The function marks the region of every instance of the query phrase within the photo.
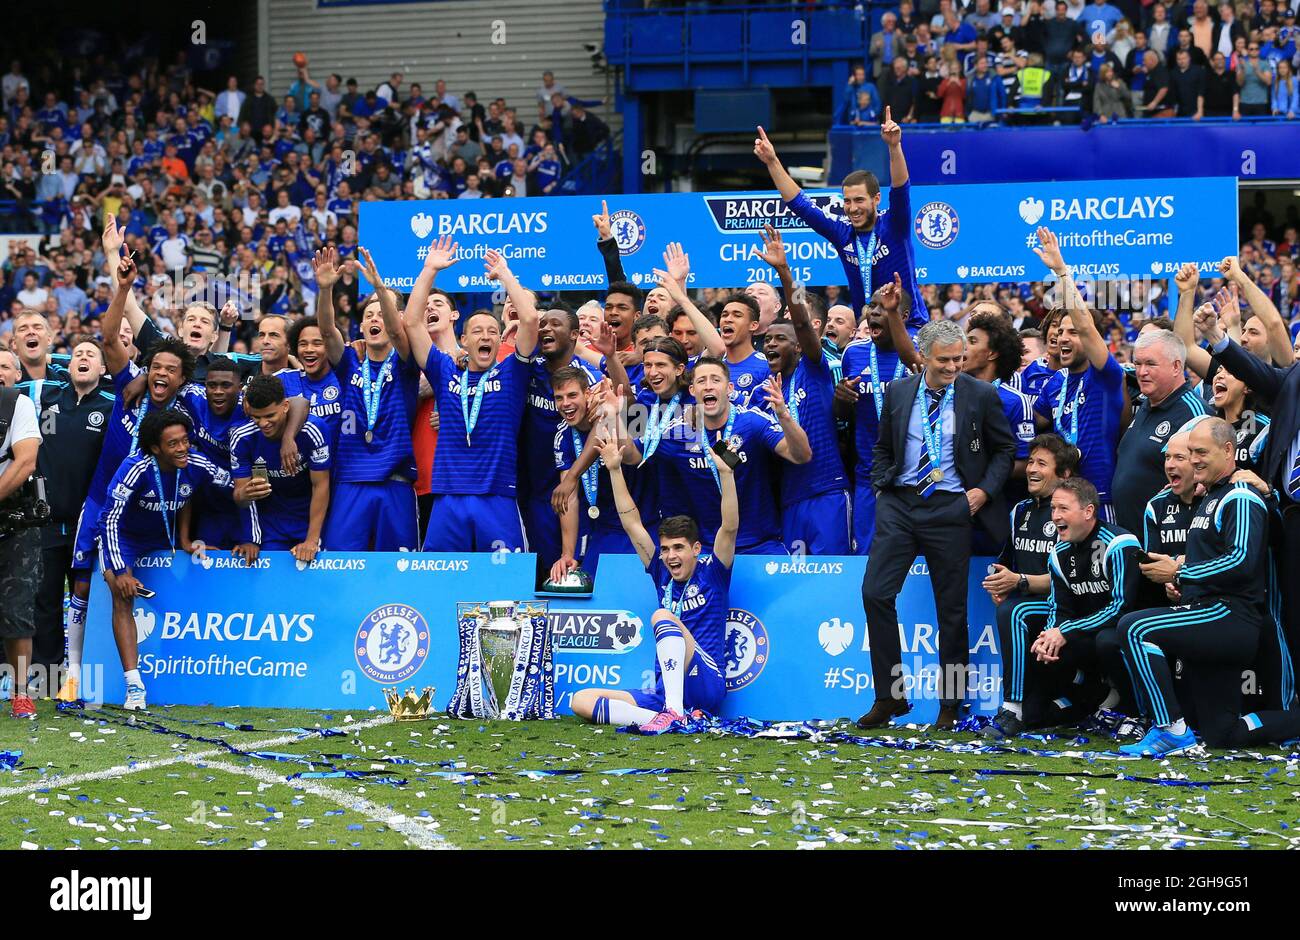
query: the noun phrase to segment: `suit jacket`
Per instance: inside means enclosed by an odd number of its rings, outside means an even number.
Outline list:
[[[976,521],[1000,545],[1009,537],[1009,518],[1003,494],[1014,460],[1014,442],[996,387],[962,373],[957,376],[953,402],[955,429],[953,457],[962,486],[967,490],[979,488],[990,498],[976,516]],[[872,483],[877,492],[893,488],[895,479],[901,471],[899,464],[904,458],[910,420],[922,375],[917,374],[898,379],[888,385],[873,456]]]
[[[1219,363],[1237,378],[1246,383],[1256,398],[1269,406],[1272,420],[1264,450],[1259,462],[1260,476],[1280,491],[1284,491],[1290,468],[1286,465],[1290,447],[1300,429],[1300,370],[1293,366],[1278,368],[1265,363],[1229,338],[1227,347],[1216,356]]]
[[[884,67],[884,52],[885,34],[881,30],[872,36],[869,47],[869,55],[872,61],[872,70],[873,78],[878,81],[882,74]],[[893,56],[904,56],[906,52],[902,31],[896,28],[892,36]]]

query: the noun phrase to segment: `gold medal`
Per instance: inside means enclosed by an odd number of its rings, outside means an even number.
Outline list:
[[[930,473],[929,478],[931,482],[937,483],[942,481],[944,475],[942,470],[936,468]]]
[[[590,519],[595,520],[599,518],[600,514],[600,509],[595,505],[589,507],[587,513]]]

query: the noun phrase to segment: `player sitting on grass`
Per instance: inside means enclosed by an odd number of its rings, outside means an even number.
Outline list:
[[[622,453],[616,440],[603,439],[599,450],[608,470],[619,518],[656,588],[662,602],[651,618],[656,640],[656,685],[653,691],[586,689],[573,695],[573,712],[594,723],[621,726],[637,724],[643,732],[660,733],[685,716],[686,707],[715,712],[725,696],[724,659],[725,624],[729,606],[729,587],[739,521],[737,490],[732,467],[708,446],[702,448],[715,469],[721,492],[721,523],[709,554],[703,554],[697,521],[682,514],[664,519],[659,526],[658,549],[642,522],[621,470]]]

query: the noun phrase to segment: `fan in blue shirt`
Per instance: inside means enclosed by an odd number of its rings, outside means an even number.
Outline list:
[[[521,286],[500,254],[489,249],[483,257],[488,278],[501,282],[519,316],[514,353],[498,363],[502,327],[494,315],[481,313],[467,319],[462,336],[463,354],[453,346],[449,331],[439,331],[439,340],[447,342],[447,349],[435,348],[426,325],[425,306],[436,275],[456,262],[457,246],[447,235],[432,243],[408,300],[404,321],[414,357],[425,362],[424,373],[434,391],[441,420],[431,486],[433,501],[423,550],[439,552],[492,551],[523,551],[525,543],[517,501],[518,440],[532,372],[531,358],[537,347],[538,316],[532,293]]]
[[[420,368],[412,354],[394,292],[385,288],[368,250],[357,248],[375,294],[362,306],[362,355],[346,343],[335,323],[331,289],[343,270],[336,250],[332,246],[315,253],[316,278],[321,290],[317,317],[328,355],[340,385],[342,419],[335,461],[335,485],[322,543],[332,551],[412,551],[418,548],[418,522],[414,482],[416,475],[411,429],[416,411]]]
[[[920,302],[912,250],[912,217],[908,171],[901,144],[901,128],[892,120],[891,109],[887,107],[880,133],[889,150],[891,185],[889,210],[880,213],[881,187],[873,173],[854,170],[842,182],[844,209],[848,219],[835,218],[812,203],[782,165],[763,128],[759,127],[753,153],[764,163],[788,208],[835,247],[844,269],[855,313],[860,316],[875,288],[888,283],[897,272],[911,301],[912,323],[918,330],[926,321],[926,306]]]
[[[847,482],[839,449],[832,403],[835,381],[805,303],[798,301],[780,232],[768,225],[765,232],[763,258],[777,271],[785,295],[790,298],[790,320],[773,322],[766,333],[764,350],[774,377],[781,381],[786,409],[806,434],[811,451],[810,462],[781,467],[781,513],[784,544],[800,555],[846,555],[850,553],[850,515]],[[759,407],[775,414],[774,401],[763,401]]]
[[[662,521],[656,541],[640,523],[638,509],[621,474],[622,453],[616,439],[601,441],[601,459],[608,466],[617,514],[656,588],[661,602],[650,619],[655,633],[656,679],[655,689],[615,690],[585,689],[573,695],[572,708],[577,715],[596,724],[637,725],[643,733],[662,733],[695,709],[716,712],[725,696],[726,622],[729,611],[729,589],[739,523],[738,487],[731,458],[710,451],[703,456],[716,476],[715,497],[719,520],[710,553],[703,553],[698,521],[688,516],[675,516]],[[726,396],[711,386],[710,395],[726,406]]]

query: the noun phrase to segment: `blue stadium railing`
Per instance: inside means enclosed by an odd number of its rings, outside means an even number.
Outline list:
[[[1228,119],[1130,119],[1089,125],[905,124],[904,139],[910,175],[919,184],[1022,182],[1060,180],[1094,181],[1125,178],[1174,178],[1232,176],[1254,181],[1295,179],[1300,173],[1295,155],[1300,144],[1300,123],[1271,117]],[[877,128],[838,126],[829,131],[830,181],[837,181],[853,169],[870,169],[881,175],[888,173],[888,158]]]
[[[606,193],[617,190],[611,189],[619,173],[619,147],[622,137],[621,131],[604,140],[590,153],[561,178],[556,188],[555,195],[574,195]]]
[[[700,4],[646,8],[626,0],[605,0],[605,55],[609,64],[622,67],[625,92],[766,85],[776,87],[842,83],[847,74],[841,66],[847,61],[863,61],[871,32],[885,11],[896,7],[898,2],[830,2],[814,6],[769,4],[752,6]]]

